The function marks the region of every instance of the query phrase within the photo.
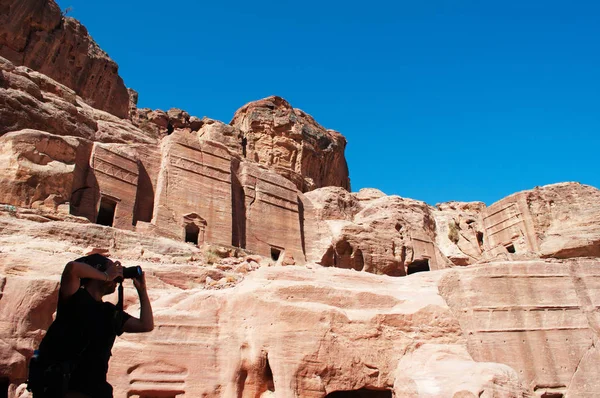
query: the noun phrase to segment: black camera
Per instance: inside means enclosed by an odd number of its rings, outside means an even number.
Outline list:
[[[134,266],[132,267],[123,267],[123,278],[129,279],[133,279],[138,277],[142,275],[142,267],[140,266]]]

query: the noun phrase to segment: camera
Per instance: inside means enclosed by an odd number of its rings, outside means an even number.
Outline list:
[[[123,267],[123,278],[128,279],[133,279],[138,277],[142,275],[142,267],[140,266],[134,266],[132,267]]]

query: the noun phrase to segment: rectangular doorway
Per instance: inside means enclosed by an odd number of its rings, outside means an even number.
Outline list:
[[[117,203],[116,201],[106,197],[102,195],[100,202],[100,204],[96,221],[97,224],[112,227],[113,225],[114,219]]]

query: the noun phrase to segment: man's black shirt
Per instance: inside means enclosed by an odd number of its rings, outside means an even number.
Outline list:
[[[56,319],[52,324],[41,343],[39,356],[41,360],[48,363],[70,361],[76,365],[71,377],[69,385],[70,390],[81,392],[94,398],[112,398],[112,388],[106,379],[111,351],[116,336],[123,334],[123,325],[132,316],[119,310],[111,303],[96,301],[85,288],[81,288],[66,300],[59,300]]]

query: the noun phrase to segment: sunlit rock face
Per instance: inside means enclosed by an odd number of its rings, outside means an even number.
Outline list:
[[[444,254],[456,265],[466,265],[496,259],[559,258],[600,256],[600,190],[590,186],[570,182],[549,185],[513,194],[487,207],[481,202],[464,203],[459,201],[439,204],[435,213],[438,245]]]
[[[395,276],[402,276],[419,271],[442,269],[451,265],[450,261],[443,256],[436,244],[434,209],[423,202],[394,196],[371,197],[367,200],[361,193],[351,194],[340,188],[322,188],[305,194],[308,218],[312,218],[311,228],[307,232],[307,252],[309,260],[324,265]]]
[[[0,11],[0,56],[8,59],[17,65],[23,65],[50,77],[72,89],[90,105],[119,117],[126,118],[129,112],[129,94],[118,72],[118,66],[92,39],[84,26],[73,18],[63,17],[60,9],[54,1],[42,0],[8,0],[3,2]]]
[[[346,140],[340,133],[323,128],[312,117],[301,110],[295,109],[282,98],[274,96],[248,103],[236,112],[230,124],[242,132],[242,151],[244,157],[273,169],[296,184],[299,190],[304,192],[324,186],[338,186],[349,189],[350,185],[347,165],[344,155]]]
[[[555,184],[513,194],[489,206],[479,202],[448,202],[433,206],[370,188],[351,193],[344,151],[346,139],[276,96],[249,103],[238,110],[230,124],[208,118],[197,118],[180,109],[161,110],[137,109],[137,92],[125,90],[112,62],[93,42],[81,24],[63,16],[54,1],[6,1],[0,7],[0,396],[26,397],[27,363],[52,320],[56,307],[60,277],[65,264],[94,248],[107,248],[115,259],[145,268],[157,326],[150,334],[122,336],[113,350],[109,379],[119,397],[361,397],[594,397],[597,393],[600,286],[600,190],[576,183]],[[125,307],[137,315],[136,291],[126,282]]]
[[[600,304],[600,262],[596,259],[540,260],[497,262],[446,274],[440,285],[440,292],[457,316],[467,341],[467,347],[474,360],[503,363],[510,366],[539,393],[548,396],[592,396],[599,386],[597,378],[588,376],[600,372],[600,362],[596,361],[598,354],[596,347],[600,333],[600,319],[597,309]]]

